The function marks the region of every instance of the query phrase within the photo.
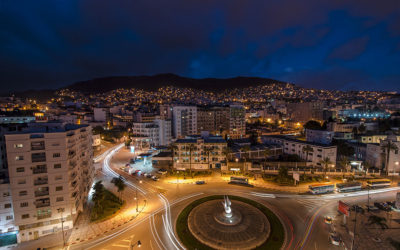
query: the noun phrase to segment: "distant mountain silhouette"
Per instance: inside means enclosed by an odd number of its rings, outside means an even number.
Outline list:
[[[224,90],[230,88],[243,88],[260,85],[265,85],[274,83],[279,84],[286,84],[286,83],[272,79],[255,77],[240,77],[220,79],[218,78],[208,78],[198,79],[183,77],[173,74],[159,74],[152,76],[122,76],[98,78],[86,81],[81,81],[65,87],[69,89],[86,93],[100,93],[109,91],[120,88],[134,88],[146,90],[155,90],[164,86],[171,86],[185,88],[190,88],[213,91]]]

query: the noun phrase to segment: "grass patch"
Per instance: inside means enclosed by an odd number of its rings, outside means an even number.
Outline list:
[[[270,234],[268,239],[260,246],[255,249],[280,249],[283,244],[285,236],[284,229],[279,219],[273,212],[263,205],[255,201],[241,197],[228,195],[230,199],[240,201],[251,205],[257,208],[262,212],[263,212],[269,221],[270,225]],[[188,217],[193,208],[207,201],[218,199],[223,199],[223,195],[214,195],[199,199],[191,203],[183,209],[183,211],[179,214],[176,225],[176,230],[179,237],[183,244],[189,249],[206,250],[213,249],[203,244],[196,239],[191,233],[188,227]]]
[[[96,221],[100,221],[105,219],[113,215],[118,211],[121,209],[124,204],[124,201],[120,202],[120,201],[117,196],[113,194],[113,193],[106,189],[104,189],[104,198],[101,202],[99,207],[93,207],[90,218],[92,222]]]

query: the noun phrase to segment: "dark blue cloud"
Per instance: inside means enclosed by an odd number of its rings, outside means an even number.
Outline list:
[[[4,89],[17,90],[17,89],[59,87],[80,80],[113,75],[155,74],[169,72],[191,77],[230,77],[240,75],[269,77],[296,83],[308,87],[338,89],[368,89],[399,90],[400,74],[398,70],[400,63],[400,0],[391,0],[378,2],[373,0],[338,1],[256,0],[252,1],[232,0],[215,1],[209,0],[159,0],[155,1],[139,0],[57,0],[21,1],[3,0],[0,4],[0,81]]]

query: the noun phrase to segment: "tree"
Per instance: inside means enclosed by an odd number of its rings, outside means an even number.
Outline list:
[[[192,171],[192,151],[196,149],[196,146],[193,144],[189,144],[189,148],[188,146],[189,152],[189,162],[190,174],[191,178],[193,178]]]
[[[94,208],[92,211],[95,213],[96,217],[98,213],[103,209],[102,204],[103,201],[105,196],[105,189],[103,183],[102,185],[102,181],[97,181],[94,186],[94,188],[93,186],[94,192],[92,196],[92,200],[94,203]]]
[[[322,127],[320,123],[316,121],[312,120],[308,121],[303,127],[306,129],[317,130],[322,130]]]
[[[328,157],[325,157],[324,159],[319,162],[323,165],[324,175],[325,178],[326,174],[326,173],[328,169],[330,164],[332,164],[332,163]]]
[[[272,155],[272,151],[268,148],[267,148],[263,151],[264,161],[265,162],[264,167],[265,167],[267,160],[268,157]]]
[[[361,134],[365,133],[366,131],[366,126],[363,124],[361,124],[358,128],[358,132]]]
[[[342,169],[346,170],[350,170],[348,168],[350,165],[349,166],[350,162],[348,158],[349,157],[344,156],[345,157],[342,157],[340,161],[339,162],[339,163],[342,168]]]
[[[242,146],[244,147],[240,148],[240,151],[246,153],[244,154],[249,153],[249,157],[250,159],[250,155],[249,151],[251,150],[250,146],[246,145],[247,146]],[[246,157],[243,158],[246,160]]]
[[[388,229],[388,225],[386,223],[386,218],[374,215],[370,215],[368,219],[368,225],[374,225],[378,226],[378,229],[381,229],[383,231],[386,229]]]
[[[126,186],[126,183],[125,185],[123,178],[122,180],[122,176],[117,177],[119,178],[115,177],[113,178],[111,182],[111,184],[112,182],[117,189],[117,191],[120,195],[120,199],[119,197],[121,204],[122,202],[122,193]]]
[[[214,148],[205,146],[203,151],[207,154],[208,168],[210,168],[210,153],[214,150],[212,149]]]
[[[302,148],[303,153],[306,153],[306,162],[308,162],[308,157],[309,153],[314,152],[313,148],[309,145],[307,145]]]
[[[170,144],[168,147],[169,150],[171,150],[172,167],[173,167],[174,161],[175,153],[178,149],[177,145],[173,144]]]
[[[387,177],[389,173],[389,168],[390,152],[398,150],[398,148],[391,140],[387,140],[387,142],[383,147],[383,148],[385,151],[386,157],[385,166],[385,170]]]
[[[101,134],[105,131],[104,130],[102,126],[97,126],[92,129],[92,132],[95,136],[97,134]]]

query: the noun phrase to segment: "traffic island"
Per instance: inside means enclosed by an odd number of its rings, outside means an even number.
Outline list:
[[[270,210],[263,205],[252,200],[236,196],[229,196],[229,208],[232,212],[228,216],[224,211],[224,207],[222,203],[225,198],[221,195],[215,195],[202,198],[193,202],[183,209],[178,217],[176,227],[177,234],[184,245],[189,249],[274,249],[279,249],[282,247],[285,237],[284,229],[278,217]]]

